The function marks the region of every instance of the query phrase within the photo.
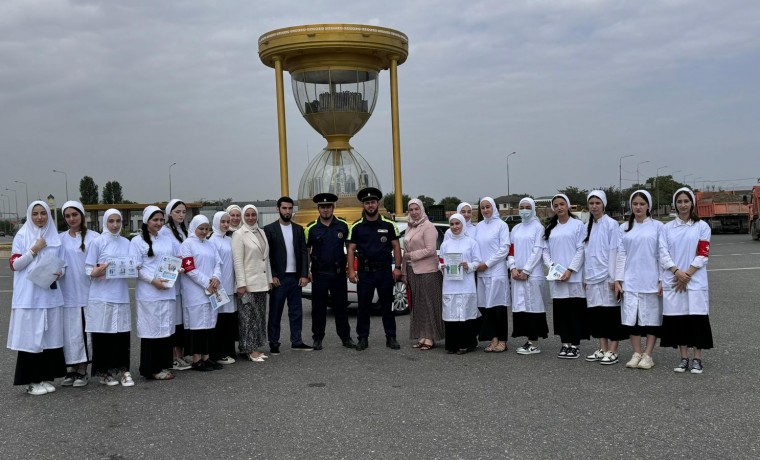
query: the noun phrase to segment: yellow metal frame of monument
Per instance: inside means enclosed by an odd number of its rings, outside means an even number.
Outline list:
[[[270,31],[262,35],[258,41],[260,60],[266,65],[275,69],[277,104],[281,189],[283,195],[289,194],[284,94],[283,69],[289,72],[332,69],[353,69],[360,68],[375,71],[390,70],[390,84],[395,205],[396,209],[403,209],[401,198],[402,192],[398,103],[397,66],[405,62],[408,56],[408,36],[396,30],[377,26],[354,24],[315,24],[287,27]],[[360,217],[362,207],[350,206],[344,209],[339,202],[335,213],[350,220]],[[329,136],[327,149],[348,149],[350,136]],[[318,215],[316,209],[299,209],[298,221],[314,220]]]

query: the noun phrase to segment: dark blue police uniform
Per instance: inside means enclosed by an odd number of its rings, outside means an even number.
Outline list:
[[[388,339],[396,337],[396,329],[395,316],[391,308],[393,296],[394,281],[392,273],[393,253],[393,241],[399,238],[398,228],[394,222],[380,215],[377,220],[373,221],[363,218],[353,223],[350,229],[348,241],[356,245],[356,253],[358,281],[357,287],[358,305],[356,334],[360,339],[369,337],[370,327],[370,313],[374,292],[377,289],[385,334]]]
[[[325,335],[328,298],[331,296],[337,334],[345,344],[351,338],[347,310],[346,253],[344,249],[349,232],[348,223],[334,215],[329,227],[325,225],[318,219],[307,225],[305,231],[307,246],[310,250],[312,282],[312,332],[314,341],[322,341]]]

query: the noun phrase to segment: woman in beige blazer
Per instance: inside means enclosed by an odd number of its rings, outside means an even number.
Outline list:
[[[263,362],[268,356],[256,350],[267,343],[266,330],[266,293],[271,289],[272,279],[269,257],[269,246],[263,230],[258,227],[258,213],[255,206],[248,204],[243,209],[243,225],[232,234],[232,253],[234,266],[236,294],[240,297],[239,312],[239,351],[247,356],[249,361]]]

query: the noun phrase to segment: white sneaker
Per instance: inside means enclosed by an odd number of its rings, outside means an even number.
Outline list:
[[[135,385],[135,383],[129,371],[124,371],[123,373],[122,371],[120,378],[120,382],[123,387],[131,387]]]
[[[32,395],[43,395],[49,393],[41,383],[32,383],[28,385],[26,389],[26,393]]]
[[[605,354],[601,349],[598,349],[591,354],[586,356],[585,359],[586,361],[593,362],[600,361],[604,358]]]
[[[236,360],[230,356],[226,356],[218,360],[215,361],[220,364],[227,365],[232,364],[236,362]]]
[[[179,357],[174,359],[173,363],[172,370],[179,370],[177,371],[187,370],[191,368],[191,364],[186,361],[183,358]]]
[[[87,385],[89,381],[89,377],[85,374],[76,374],[76,377],[73,383],[73,387],[83,387]]]
[[[53,382],[44,381],[40,383],[45,389],[48,393],[52,393],[56,391],[56,389],[52,383]]]
[[[616,364],[618,361],[618,356],[617,354],[610,351],[606,351],[608,352],[605,352],[604,356],[599,362],[600,364],[605,365],[609,365]]]
[[[642,358],[642,355],[639,353],[634,353],[631,359],[626,363],[626,367],[629,368],[637,368],[638,365]]]
[[[541,350],[532,343],[528,341],[523,346],[519,347],[516,351],[517,354],[524,355],[537,354],[541,353]]]
[[[643,369],[647,370],[652,368],[654,365],[653,359],[648,355],[646,353],[642,355],[642,357],[637,366],[638,369]]]
[[[70,372],[66,374],[61,383],[61,386],[72,386],[74,382],[76,375],[74,372]]]
[[[108,386],[114,386],[119,385],[119,381],[115,378],[109,373],[105,373],[100,375],[100,384]]]

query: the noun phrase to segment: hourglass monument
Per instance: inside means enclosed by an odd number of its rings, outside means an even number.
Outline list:
[[[378,78],[380,71],[390,69],[390,77],[395,205],[397,210],[402,209],[402,188],[400,162],[397,68],[408,57],[408,37],[402,33],[392,29],[367,25],[341,24],[321,24],[289,27],[267,32],[259,38],[259,56],[264,65],[275,68],[280,163],[281,191],[282,195],[289,195],[283,73],[283,69],[290,73],[294,97],[301,113],[310,125],[326,139],[327,145],[308,165],[300,181],[298,192],[298,222],[307,222],[318,217],[317,205],[311,201],[314,194],[325,192],[335,193],[339,198],[337,214],[352,221],[361,215],[361,204],[356,197],[358,190],[368,186],[381,188],[378,180],[369,163],[348,142],[367,122],[374,109],[378,94]]]

